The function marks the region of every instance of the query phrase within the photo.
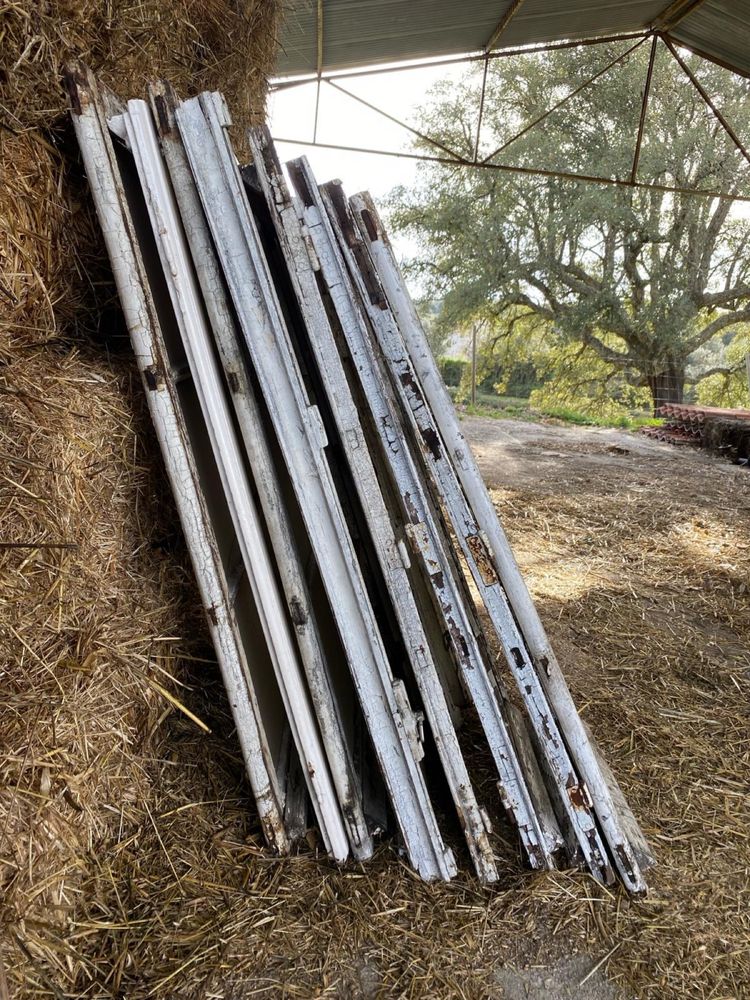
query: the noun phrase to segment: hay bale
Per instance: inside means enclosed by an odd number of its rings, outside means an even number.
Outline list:
[[[145,842],[164,804],[163,761],[155,768],[164,732],[194,727],[161,690],[202,714],[201,685],[217,688],[217,676],[204,635],[203,618],[121,318],[105,251],[69,125],[60,71],[68,57],[79,57],[124,97],[142,94],[146,81],[163,75],[185,94],[219,86],[228,96],[238,129],[264,114],[266,76],[273,67],[278,4],[264,0],[139,0],[66,0],[33,4],[0,0],[0,606],[0,985],[3,965],[13,995],[113,996],[121,982],[129,997],[139,995],[145,942],[131,944],[113,980],[102,884],[102,859],[130,840]],[[198,729],[181,763],[207,752]],[[71,929],[98,919],[103,927],[80,935]],[[241,782],[242,765],[235,764],[231,781]]]
[[[727,458],[735,464],[742,463],[747,464],[750,459],[750,419],[736,419],[729,417],[713,417],[704,424],[702,439],[702,446],[712,452]]]

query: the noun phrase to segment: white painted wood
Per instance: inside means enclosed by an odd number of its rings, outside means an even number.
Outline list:
[[[402,638],[433,734],[439,755],[476,869],[482,881],[491,882],[498,878],[483,816],[465,764],[451,716],[399,546],[405,538],[396,536],[337,346],[318,287],[309,251],[268,130],[251,129],[248,138],[258,180],[270,212],[280,247],[286,260],[292,285],[309,332],[309,346],[314,355],[366,519],[382,573],[387,585]],[[407,728],[414,731],[413,718],[401,686],[396,686],[396,693]]]
[[[393,393],[373,356],[365,317],[311,170],[305,158],[288,164],[300,201],[299,208],[324,281],[375,424],[382,434],[382,451],[398,490],[411,551],[419,559],[434,596],[435,606],[443,621],[446,640],[450,645],[463,683],[477,711],[489,743],[500,779],[499,788],[504,805],[516,823],[531,864],[535,867],[553,867],[503,715],[500,693],[487,669],[463,601],[451,560],[443,549],[442,534],[437,525],[420,475],[408,449]]]
[[[262,522],[251,493],[218,368],[196,278],[148,104],[140,100],[130,100],[124,118],[130,145],[142,187],[165,279],[187,355],[191,373],[247,573],[298,753],[303,762],[307,784],[325,847],[339,862],[349,857],[349,846],[320,735],[312,708],[264,536]]]
[[[286,458],[289,474],[313,548],[383,775],[411,863],[423,877],[449,879],[456,871],[453,855],[444,845],[420,769],[412,755],[393,689],[393,678],[359,568],[351,539],[324,456],[325,436],[317,410],[309,404],[289,340],[280,306],[265,262],[226,130],[230,116],[219,95],[205,94],[180,104],[175,115],[225,275],[238,320],[275,429]]]
[[[597,760],[597,752],[583,726],[564,677],[514,557],[470,448],[463,435],[451,400],[444,385],[383,225],[370,196],[363,193],[352,198],[353,213],[367,245],[427,401],[432,410],[454,467],[486,543],[532,658],[534,666],[564,734],[571,754],[593,800],[594,808],[615,865],[626,887],[635,894],[646,892],[646,885],[604,776]]]
[[[331,685],[324,650],[304,572],[288,520],[285,503],[263,421],[240,349],[238,334],[200,199],[174,119],[174,99],[161,84],[151,88],[150,95],[162,149],[212,332],[230,391],[239,430],[250,464],[300,653],[333,780],[354,857],[364,861],[373,854],[373,842],[368,830],[352,758]]]
[[[540,751],[540,762],[549,774],[549,790],[576,840],[582,856],[595,878],[606,884],[613,881],[613,872],[589,805],[587,793],[573,765],[544,690],[534,667],[491,559],[481,530],[469,506],[453,465],[448,459],[445,446],[378,278],[357,227],[350,208],[338,182],[321,187],[324,203],[351,275],[367,313],[374,335],[370,345],[373,365],[380,357],[388,370],[414,441],[420,449],[425,469],[454,529],[455,535],[498,638],[510,672],[515,679]]]
[[[546,848],[551,858],[564,860],[566,845],[555,814],[534,749],[534,745],[529,729],[527,717],[509,700],[505,706],[508,725],[529,790]],[[565,867],[563,862],[559,867]]]
[[[203,501],[201,487],[168,367],[157,314],[152,300],[105,117],[92,75],[80,71],[70,75],[71,115],[139,369],[143,379],[149,409],[171,485],[233,715],[247,773],[267,841],[281,855],[290,850],[283,821],[282,800],[247,661],[230,604],[225,576],[212,527]]]

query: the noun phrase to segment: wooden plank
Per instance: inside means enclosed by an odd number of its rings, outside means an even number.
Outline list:
[[[365,315],[349,275],[310,167],[304,159],[287,164],[301,202],[300,210],[319,268],[319,279],[324,286],[358,379],[363,405],[372,413],[374,425],[379,429],[381,452],[397,490],[410,550],[420,564],[433,595],[435,608],[442,618],[445,640],[451,649],[464,686],[476,708],[495,760],[504,804],[517,825],[532,866],[542,868],[554,866],[545,846],[503,715],[500,693],[487,669],[454,573],[453,561],[447,556],[425,487],[409,449],[393,391],[373,357]]]
[[[220,95],[204,94],[181,104],[176,111],[177,123],[215,243],[247,350],[284,455],[292,484],[313,548],[383,775],[412,866],[425,878],[450,879],[456,870],[452,854],[444,845],[422,774],[412,754],[393,691],[393,677],[364,584],[348,529],[323,452],[327,442],[319,414],[308,400],[248,204],[239,170],[226,130],[231,121]]]
[[[234,719],[245,766],[267,842],[277,853],[284,854],[290,850],[282,813],[283,802],[252,678],[252,662],[247,659],[230,605],[225,568],[207,508],[171,374],[157,311],[153,300],[104,111],[92,75],[72,67],[66,79],[71,101],[71,116],[137,362],[143,380],[148,406],[169,478]]]
[[[242,355],[231,307],[198,193],[174,119],[175,97],[163,86],[151,87],[150,97],[165,162],[169,173],[210,326],[231,398],[242,442],[248,458],[268,532],[291,623],[299,650],[332,777],[354,857],[363,861],[373,854],[373,845],[364,814],[350,747],[342,720],[342,707],[337,704],[325,659],[334,653],[324,648],[301,560],[293,535],[276,465],[258,403]]]
[[[470,448],[463,435],[451,400],[447,393],[391,246],[372,199],[365,193],[352,198],[352,209],[360,233],[366,243],[386,297],[397,323],[425,401],[432,411],[449,459],[460,482],[531,656],[533,665],[564,735],[568,750],[585,784],[614,863],[625,886],[635,894],[646,892],[646,884],[625,832],[606,780],[598,763],[595,750],[579,716],[564,677],[514,557]]]
[[[548,789],[560,813],[560,819],[568,824],[589,870],[601,883],[610,884],[615,877],[590,807],[587,791],[571,760],[545,692],[519,629],[492,559],[485,536],[468,503],[453,463],[449,459],[441,434],[357,224],[338,181],[320,188],[328,214],[374,333],[370,346],[373,364],[381,358],[389,374],[414,441],[418,447],[435,496],[443,504],[455,532],[456,540],[488,613],[508,667],[517,684],[539,751],[540,763],[548,776]]]
[[[445,695],[407,573],[408,551],[404,534],[396,535],[334,336],[319,291],[313,263],[318,261],[309,251],[268,130],[255,128],[247,134],[257,175],[287,268],[289,278],[309,332],[307,346],[322,380],[343,451],[349,465],[413,673],[474,864],[481,879],[488,883],[498,878],[485,824],[460,748]],[[408,728],[414,724],[407,703],[402,702],[402,713]],[[396,688],[397,700],[402,689]]]
[[[340,862],[349,856],[349,845],[315,715],[299,663],[297,651],[275,574],[274,564],[265,539],[262,519],[253,497],[213,349],[213,343],[175,199],[159,147],[158,138],[147,102],[140,100],[130,100],[124,117],[129,141],[143,192],[163,275],[187,358],[190,372],[232,520],[246,574],[249,581],[294,740],[304,768],[308,788],[326,849]]]
[[[556,860],[565,856],[566,844],[559,827],[552,802],[546,788],[543,776],[537,760],[527,718],[514,704],[508,702],[506,706],[508,725],[527,783],[529,791],[549,855]],[[567,858],[567,862],[572,862],[572,858]],[[566,867],[563,863],[558,867]]]

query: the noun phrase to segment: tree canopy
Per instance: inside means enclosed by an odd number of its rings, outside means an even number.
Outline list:
[[[657,48],[637,176],[651,185],[731,193],[725,198],[601,185],[559,178],[420,164],[416,186],[392,193],[391,224],[413,236],[420,251],[409,263],[429,297],[443,302],[438,324],[447,330],[481,324],[484,352],[504,351],[509,360],[532,357],[544,378],[547,395],[583,394],[591,406],[682,399],[684,384],[708,379],[703,395],[722,391],[744,364],[738,350],[725,349],[750,320],[750,207],[734,200],[750,192],[750,165],[662,43]],[[650,46],[647,41],[527,132],[525,128],[628,49],[632,43],[595,46],[493,60],[488,69],[479,159],[493,155],[491,162],[616,178],[631,177]],[[473,155],[482,75],[470,71],[459,83],[439,83],[419,115],[418,128],[466,157]],[[739,136],[750,136],[750,83],[700,59],[687,57],[696,76]]]

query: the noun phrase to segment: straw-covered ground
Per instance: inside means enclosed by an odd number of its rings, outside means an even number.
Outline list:
[[[175,517],[116,309],[102,245],[66,127],[59,71],[67,54],[80,54],[123,95],[138,94],[147,76],[166,75],[184,92],[220,85],[237,121],[259,114],[274,45],[275,3],[244,1],[239,15],[228,1],[84,0],[35,5],[0,0],[0,910],[0,997],[100,998],[391,997],[483,998],[525,995],[524,967],[573,968],[582,980],[605,958],[586,990],[605,972],[626,996],[728,999],[747,995],[750,980],[748,751],[750,603],[750,474],[716,461],[620,435],[470,419],[466,426],[583,713],[605,751],[659,855],[648,900],[633,902],[574,874],[532,876],[521,867],[517,845],[501,823],[496,841],[502,876],[498,888],[482,890],[467,871],[450,886],[423,885],[385,845],[367,869],[337,868],[308,848],[283,863],[269,858],[263,846]],[[542,978],[540,988],[554,998],[558,980]],[[494,800],[489,776],[481,791]]]
[[[307,851],[279,863],[264,853],[217,675],[204,644],[183,552],[155,473],[150,440],[114,390],[93,405],[77,358],[52,373],[40,366],[25,402],[40,448],[9,470],[42,508],[56,513],[46,528],[77,548],[5,554],[5,626],[18,642],[2,683],[12,693],[2,718],[14,737],[4,758],[4,962],[19,996],[163,998],[330,997],[612,997],[602,971],[625,997],[741,998],[749,981],[748,640],[750,636],[750,475],[727,464],[624,434],[470,419],[467,430],[586,719],[599,739],[659,856],[649,899],[634,902],[574,874],[535,876],[521,869],[516,843],[498,836],[501,886],[482,890],[467,872],[448,887],[421,884],[386,846],[366,869],[339,868]],[[166,690],[211,727],[207,735],[165,696]],[[603,968],[580,991],[576,985],[604,958]],[[49,406],[64,394],[66,413]]]

